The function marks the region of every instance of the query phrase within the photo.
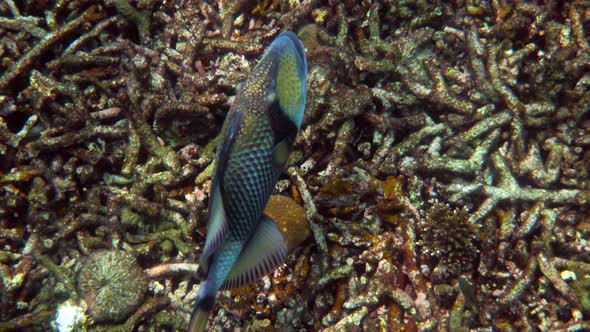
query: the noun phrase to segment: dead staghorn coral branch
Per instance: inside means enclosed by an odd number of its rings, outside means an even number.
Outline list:
[[[190,275],[196,276],[199,264],[183,263],[170,263],[168,264],[162,264],[145,270],[148,277],[152,279],[175,274]]]
[[[453,194],[448,201],[455,202],[469,195],[477,194],[487,197],[486,200],[471,217],[472,221],[477,222],[495,208],[499,202],[508,201],[535,202],[539,201],[556,204],[584,205],[589,203],[585,200],[590,195],[587,191],[575,189],[568,189],[554,190],[535,188],[526,188],[519,185],[514,177],[510,172],[502,155],[496,152],[490,157],[498,175],[497,185],[476,184],[451,184],[448,189]]]
[[[103,18],[105,14],[98,6],[94,5],[84,11],[80,16],[64,25],[60,28],[48,34],[42,39],[30,50],[17,61],[12,67],[13,68],[9,70],[0,77],[0,91],[5,91],[16,78],[30,69],[34,62],[38,60],[41,56],[57,43],[79,28],[84,24],[93,23]]]
[[[320,224],[324,224],[325,222],[322,216],[318,212],[310,192],[308,191],[306,183],[295,167],[290,167],[288,172],[293,182],[294,182],[302,197],[307,214],[307,218],[310,224],[316,243],[321,251],[326,253],[328,250],[327,243]]]
[[[82,129],[80,132],[70,132],[58,137],[40,139],[27,144],[26,148],[31,156],[35,156],[42,152],[55,151],[55,150],[67,147],[100,137],[105,138],[117,139],[125,137],[127,132],[126,128],[111,126],[93,126]]]

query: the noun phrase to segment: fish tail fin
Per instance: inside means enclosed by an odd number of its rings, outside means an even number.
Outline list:
[[[188,330],[190,332],[200,332],[205,331],[207,324],[209,315],[215,303],[216,299],[217,288],[213,287],[213,283],[208,279],[207,279],[203,281],[202,280],[199,290],[194,308],[191,317]]]
[[[210,311],[204,309],[199,307],[200,306],[196,306],[193,311],[189,325],[188,331],[191,332],[204,332],[207,324]]]

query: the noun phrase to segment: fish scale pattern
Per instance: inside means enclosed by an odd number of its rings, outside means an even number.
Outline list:
[[[273,134],[270,125],[259,125],[265,120],[259,119],[251,121],[256,121],[260,124],[240,133],[244,138],[238,137],[235,148],[236,152],[228,162],[227,168],[224,179],[224,190],[226,194],[226,207],[229,218],[235,221],[230,224],[230,237],[243,240],[249,238],[252,227],[257,223],[266,202],[272,191],[276,176],[271,163],[273,142]],[[246,123],[251,119],[245,119]]]

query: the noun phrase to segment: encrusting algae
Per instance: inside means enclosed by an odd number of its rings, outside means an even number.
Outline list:
[[[280,195],[271,195],[263,213],[276,223],[283,236],[288,251],[291,252],[310,236],[310,230],[305,209],[298,204],[292,199],[288,197]]]

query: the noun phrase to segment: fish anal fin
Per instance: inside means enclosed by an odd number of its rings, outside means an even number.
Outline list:
[[[256,229],[244,247],[220,289],[231,289],[240,287],[253,282],[265,275],[273,271],[285,261],[288,255],[287,248],[283,235],[275,223],[266,216],[263,216],[260,221]]]

